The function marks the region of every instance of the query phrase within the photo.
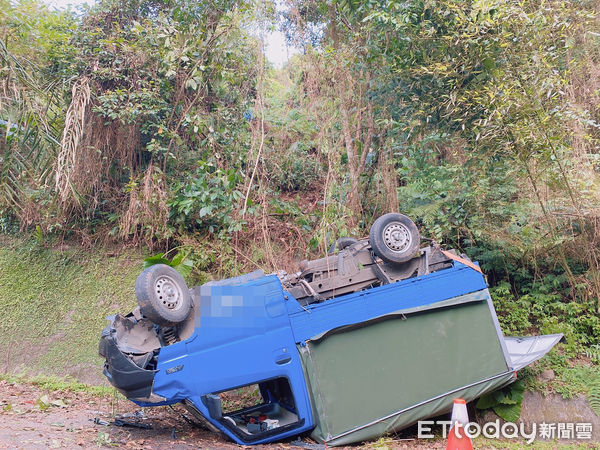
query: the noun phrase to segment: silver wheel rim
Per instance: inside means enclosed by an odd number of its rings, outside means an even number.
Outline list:
[[[169,276],[163,275],[158,278],[155,283],[155,291],[159,300],[166,309],[171,310],[179,310],[182,306],[182,299],[183,297],[182,292],[177,282]]]
[[[410,246],[412,242],[412,236],[408,228],[404,225],[398,222],[395,222],[388,225],[383,232],[383,239],[386,246],[394,252],[399,253],[405,252]]]

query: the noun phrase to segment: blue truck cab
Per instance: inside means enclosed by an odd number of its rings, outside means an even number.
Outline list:
[[[232,284],[206,285],[195,289],[193,295],[199,314],[194,315],[194,332],[189,339],[165,348],[159,359],[157,376],[154,382],[154,393],[174,401],[186,400],[192,403],[209,422],[240,444],[269,442],[275,436],[280,439],[310,430],[314,425],[312,418],[308,394],[285,303],[287,303],[278,276],[262,276],[240,285]],[[219,393],[250,385],[258,385],[262,402],[249,409],[223,414]],[[276,421],[277,427],[249,432],[246,425],[252,415],[257,417],[266,416]]]
[[[104,371],[109,380],[126,396],[141,406],[157,406],[182,402],[196,417],[200,417],[239,444],[259,444],[303,433],[314,427],[308,393],[286,305],[290,297],[284,293],[279,279],[276,275],[264,276],[260,271],[247,276],[208,284],[192,289],[193,308],[187,323],[181,328],[194,328],[188,338],[161,348],[157,351],[155,366],[142,368],[126,358],[117,343],[117,334],[112,322],[103,333],[99,353],[107,359]],[[251,407],[235,411],[224,411],[220,396],[223,392],[236,390],[249,386],[257,387],[258,402]],[[257,425],[249,430],[253,417]],[[257,419],[267,416],[268,422]]]

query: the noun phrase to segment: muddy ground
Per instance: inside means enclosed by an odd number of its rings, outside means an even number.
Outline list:
[[[123,398],[108,394],[103,396],[86,392],[50,391],[31,384],[0,380],[0,449],[92,448],[113,447],[132,449],[182,449],[191,448],[214,449],[231,449],[246,448],[233,443],[222,436],[194,424],[191,417],[181,406],[148,408],[142,410]],[[394,437],[383,438],[379,441],[346,448],[435,449],[445,449],[447,444],[442,440],[419,440],[409,429]],[[291,449],[310,448],[317,450],[326,448],[313,442],[307,437],[303,437],[301,443],[292,440],[283,443],[252,447],[252,449]],[[516,442],[475,440],[475,448],[540,448],[541,442],[537,441],[532,447]],[[559,400],[547,398],[539,400],[537,411],[564,410],[564,404],[551,405],[544,402]],[[114,418],[124,417],[126,421],[147,425],[152,428],[120,427],[113,425]],[[570,442],[569,448],[599,448],[597,442]],[[567,442],[545,442],[542,449],[560,448]]]
[[[145,429],[97,424],[94,419],[111,423],[114,417],[135,413],[141,410],[130,402],[110,396],[104,397],[83,392],[57,391],[50,392],[33,385],[16,383],[0,380],[0,449],[88,448],[113,447],[132,449],[182,449],[191,448],[214,449],[234,449],[243,448],[208,430],[194,426],[186,421],[181,414],[188,415],[179,405],[172,410],[168,407],[148,408],[143,410],[144,418],[133,416],[124,420],[150,425],[152,429]],[[444,442],[422,442],[400,439],[385,444],[394,448],[445,448]],[[290,441],[285,443],[254,447],[252,449],[286,449],[303,448]],[[303,443],[315,449],[322,448],[307,438],[303,438]]]

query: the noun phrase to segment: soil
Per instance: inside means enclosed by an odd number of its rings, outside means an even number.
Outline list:
[[[104,396],[87,392],[49,391],[32,384],[18,383],[0,380],[0,449],[94,448],[105,447],[115,447],[129,449],[185,449],[189,448],[218,449],[250,448],[237,445],[221,435],[199,426],[181,406],[167,407],[141,408],[123,398],[108,394]],[[580,398],[565,400],[556,396],[545,397],[527,392],[521,420],[559,422],[581,420],[590,421],[584,404]],[[378,441],[341,449],[374,448],[401,449],[446,449],[446,442],[440,439],[430,440],[416,440],[416,430],[407,429],[394,438],[388,437]],[[280,443],[251,447],[253,449],[300,449],[298,442],[290,441]],[[120,417],[126,421],[149,426],[150,429],[114,426],[113,420]],[[583,448],[598,448],[596,433],[591,441],[571,442]],[[303,436],[302,441],[303,447],[317,450],[326,448]],[[480,442],[477,448],[503,448],[501,440],[492,444]],[[480,421],[492,421],[498,418],[482,416]],[[552,415],[552,411],[561,411],[560,417]],[[572,408],[580,410],[576,415]],[[600,424],[596,421],[591,421],[595,426]],[[559,448],[568,442],[560,442]],[[552,445],[543,448],[557,448]]]
[[[46,391],[34,385],[9,382],[0,379],[0,449],[94,448],[103,447],[114,447],[130,449],[183,449],[192,448],[215,449],[229,449],[248,448],[234,444],[218,434],[188,423],[180,414],[188,415],[177,405],[172,411],[169,407],[141,408],[128,401],[110,396],[103,397],[84,392],[58,391]],[[414,440],[399,440],[385,440],[389,448],[445,448],[445,442],[434,442],[420,443]],[[123,420],[150,425],[152,429],[143,429],[131,427],[118,427],[112,424],[115,417],[135,413],[144,415],[128,417]],[[290,440],[285,443],[251,447],[255,449],[301,449]],[[314,449],[324,448],[304,437],[302,441]],[[93,423],[96,418],[111,425]]]
[[[141,409],[130,402],[110,396],[103,397],[84,392],[58,391],[47,392],[33,385],[22,384],[0,381],[0,448],[15,449],[77,448],[120,447],[131,449],[143,449],[220,448],[238,448],[238,446],[226,441],[217,434],[191,425],[182,418],[183,410],[176,407],[174,411],[167,407],[149,408],[143,410],[143,417],[128,417],[123,420],[150,425],[152,429],[145,429],[130,427],[119,427],[112,425],[113,418],[126,414],[133,414]],[[94,419],[111,423],[111,425],[95,424]]]

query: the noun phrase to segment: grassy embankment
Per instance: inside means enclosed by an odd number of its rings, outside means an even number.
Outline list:
[[[120,249],[118,253],[103,249],[84,250],[80,248],[63,245],[57,248],[47,248],[36,241],[0,236],[0,309],[2,316],[0,323],[0,373],[65,377],[69,376],[90,384],[106,383],[101,372],[102,362],[97,352],[99,333],[106,324],[105,317],[118,311],[127,312],[135,306],[134,287],[135,280],[140,271],[143,257],[140,252]]]

